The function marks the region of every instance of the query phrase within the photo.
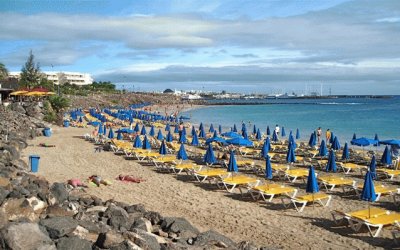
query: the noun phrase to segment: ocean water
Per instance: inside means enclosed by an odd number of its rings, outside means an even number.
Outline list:
[[[225,131],[229,131],[234,123],[240,130],[242,121],[246,123],[251,132],[254,124],[265,134],[268,124],[270,129],[274,129],[276,124],[285,127],[286,135],[292,129],[294,134],[298,127],[301,135],[301,140],[308,140],[311,133],[319,127],[321,127],[324,133],[328,127],[339,138],[341,143],[348,142],[352,139],[353,133],[360,137],[374,138],[376,132],[380,140],[389,139],[400,139],[400,96],[396,96],[392,98],[346,98],[324,99],[283,99],[263,100],[269,104],[255,105],[241,105],[207,106],[203,108],[188,111],[183,114],[191,117],[191,122],[194,124],[205,123],[207,129],[211,122],[216,128],[220,123]],[[248,100],[249,104],[255,100]]]

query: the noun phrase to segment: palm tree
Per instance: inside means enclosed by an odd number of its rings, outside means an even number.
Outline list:
[[[3,80],[7,78],[8,76],[8,71],[4,64],[0,62],[0,80]]]

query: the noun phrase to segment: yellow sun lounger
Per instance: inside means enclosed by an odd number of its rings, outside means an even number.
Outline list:
[[[335,223],[335,224],[339,225],[343,224],[343,222],[347,221],[349,226],[350,226],[353,231],[358,232],[360,229],[362,225],[362,221],[363,221],[369,218],[372,218],[387,214],[390,212],[384,209],[375,207],[371,207],[370,209],[366,209],[345,213],[341,211],[335,210],[331,212],[331,214]]]
[[[182,164],[172,165],[171,167],[173,171],[177,174],[179,174],[184,171],[188,174],[191,172],[189,171],[201,171],[202,167],[202,165],[198,165],[193,163],[180,163]]]
[[[249,148],[240,147],[242,148],[239,148],[239,151],[242,156],[256,156],[260,155],[260,152],[262,151],[258,150]]]
[[[163,155],[159,157],[153,157],[149,159],[150,162],[154,164],[155,167],[160,170],[170,170],[169,166],[168,165],[176,163],[177,160],[175,155],[169,155],[163,156]]]
[[[298,191],[296,188],[278,184],[265,184],[261,185],[255,186],[248,190],[248,191],[254,200],[256,200],[260,198],[258,197],[262,197],[265,202],[272,202],[273,198],[277,195],[286,195],[292,198],[294,198],[296,195]]]
[[[340,186],[345,193],[345,187],[352,188],[356,183],[357,182],[351,179],[347,179],[342,177],[330,176],[321,176],[323,177],[318,177],[318,178],[325,187],[327,191],[332,191],[336,186]]]
[[[295,208],[298,212],[302,212],[307,204],[310,203],[317,203],[324,207],[329,205],[331,200],[332,196],[324,193],[316,193],[314,194],[310,194],[302,196],[294,197],[296,198],[291,198],[291,200]]]
[[[253,186],[257,186],[260,181],[257,179],[243,175],[233,175],[222,179],[222,183],[226,190],[231,193],[234,189],[236,187],[238,187],[241,193],[242,195],[243,193],[241,187],[246,186],[244,187],[249,188]]]
[[[196,179],[200,182],[203,182],[208,179],[211,184],[210,178],[216,179],[214,178],[220,178],[223,176],[227,175],[229,173],[225,170],[227,169],[205,169],[207,170],[195,171],[194,171],[193,175],[194,175]]]
[[[286,178],[291,182],[293,183],[294,182],[299,178],[302,178],[303,180],[308,177],[308,175],[309,171],[306,169],[289,169],[285,171],[285,178]]]
[[[391,180],[393,180],[395,176],[400,176],[400,170],[388,169],[377,169],[377,173],[383,173],[385,176]]]
[[[394,187],[390,187],[382,185],[375,185],[376,200],[374,201],[379,201],[380,197],[386,195],[392,196],[395,203],[396,203],[395,193],[396,194],[400,193],[399,192],[399,189]],[[357,195],[358,193],[358,191],[363,189],[363,185],[358,185],[354,187],[354,189],[356,192]]]
[[[367,227],[371,237],[375,237],[379,236],[380,233],[384,226],[399,226],[400,218],[400,214],[398,213],[394,213],[393,211],[393,213],[381,215],[376,217],[370,218],[363,221],[363,225]],[[376,230],[375,232],[373,231]]]
[[[368,167],[352,163],[339,163],[338,166],[341,167],[345,174],[349,174],[352,170],[353,171],[359,170],[360,172]]]

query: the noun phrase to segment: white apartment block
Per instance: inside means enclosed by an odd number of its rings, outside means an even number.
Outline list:
[[[76,85],[89,85],[93,83],[93,79],[90,74],[83,73],[77,72],[57,72],[45,71],[47,72],[42,72],[46,77],[49,81],[51,81],[56,85],[61,84],[61,85],[68,82],[68,83]],[[9,77],[20,79],[20,72],[9,72]]]

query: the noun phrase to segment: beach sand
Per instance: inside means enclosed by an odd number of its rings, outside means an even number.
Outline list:
[[[93,144],[80,137],[86,133],[90,133],[93,128],[66,128],[54,127],[52,137],[39,137],[29,142],[30,146],[23,152],[22,158],[27,161],[29,155],[34,154],[41,155],[38,175],[42,175],[51,182],[65,182],[71,178],[79,178],[84,181],[91,175],[96,174],[113,182],[112,186],[88,187],[87,193],[95,195],[103,199],[113,199],[133,204],[143,203],[147,209],[159,212],[164,216],[172,216],[185,217],[202,231],[212,229],[226,235],[236,241],[249,240],[257,244],[287,249],[367,249],[392,246],[393,242],[390,235],[390,230],[384,230],[380,237],[372,238],[366,233],[354,233],[348,228],[336,227],[333,222],[330,211],[334,209],[345,211],[367,208],[367,203],[359,200],[356,196],[345,197],[339,192],[334,192],[332,203],[330,207],[310,206],[305,209],[303,213],[297,213],[293,207],[284,209],[279,198],[272,203],[267,205],[262,201],[255,202],[248,196],[242,197],[237,190],[232,194],[207,183],[198,183],[185,175],[166,174],[156,172],[152,166],[142,165],[134,160],[127,160],[111,152],[95,152]],[[145,179],[143,183],[123,183],[114,179],[120,174],[128,174]],[[395,208],[391,199],[384,197],[378,205]],[[305,185],[301,181],[296,184],[291,184],[301,189],[300,195],[304,193]],[[54,144],[52,148],[38,147],[39,143]]]

